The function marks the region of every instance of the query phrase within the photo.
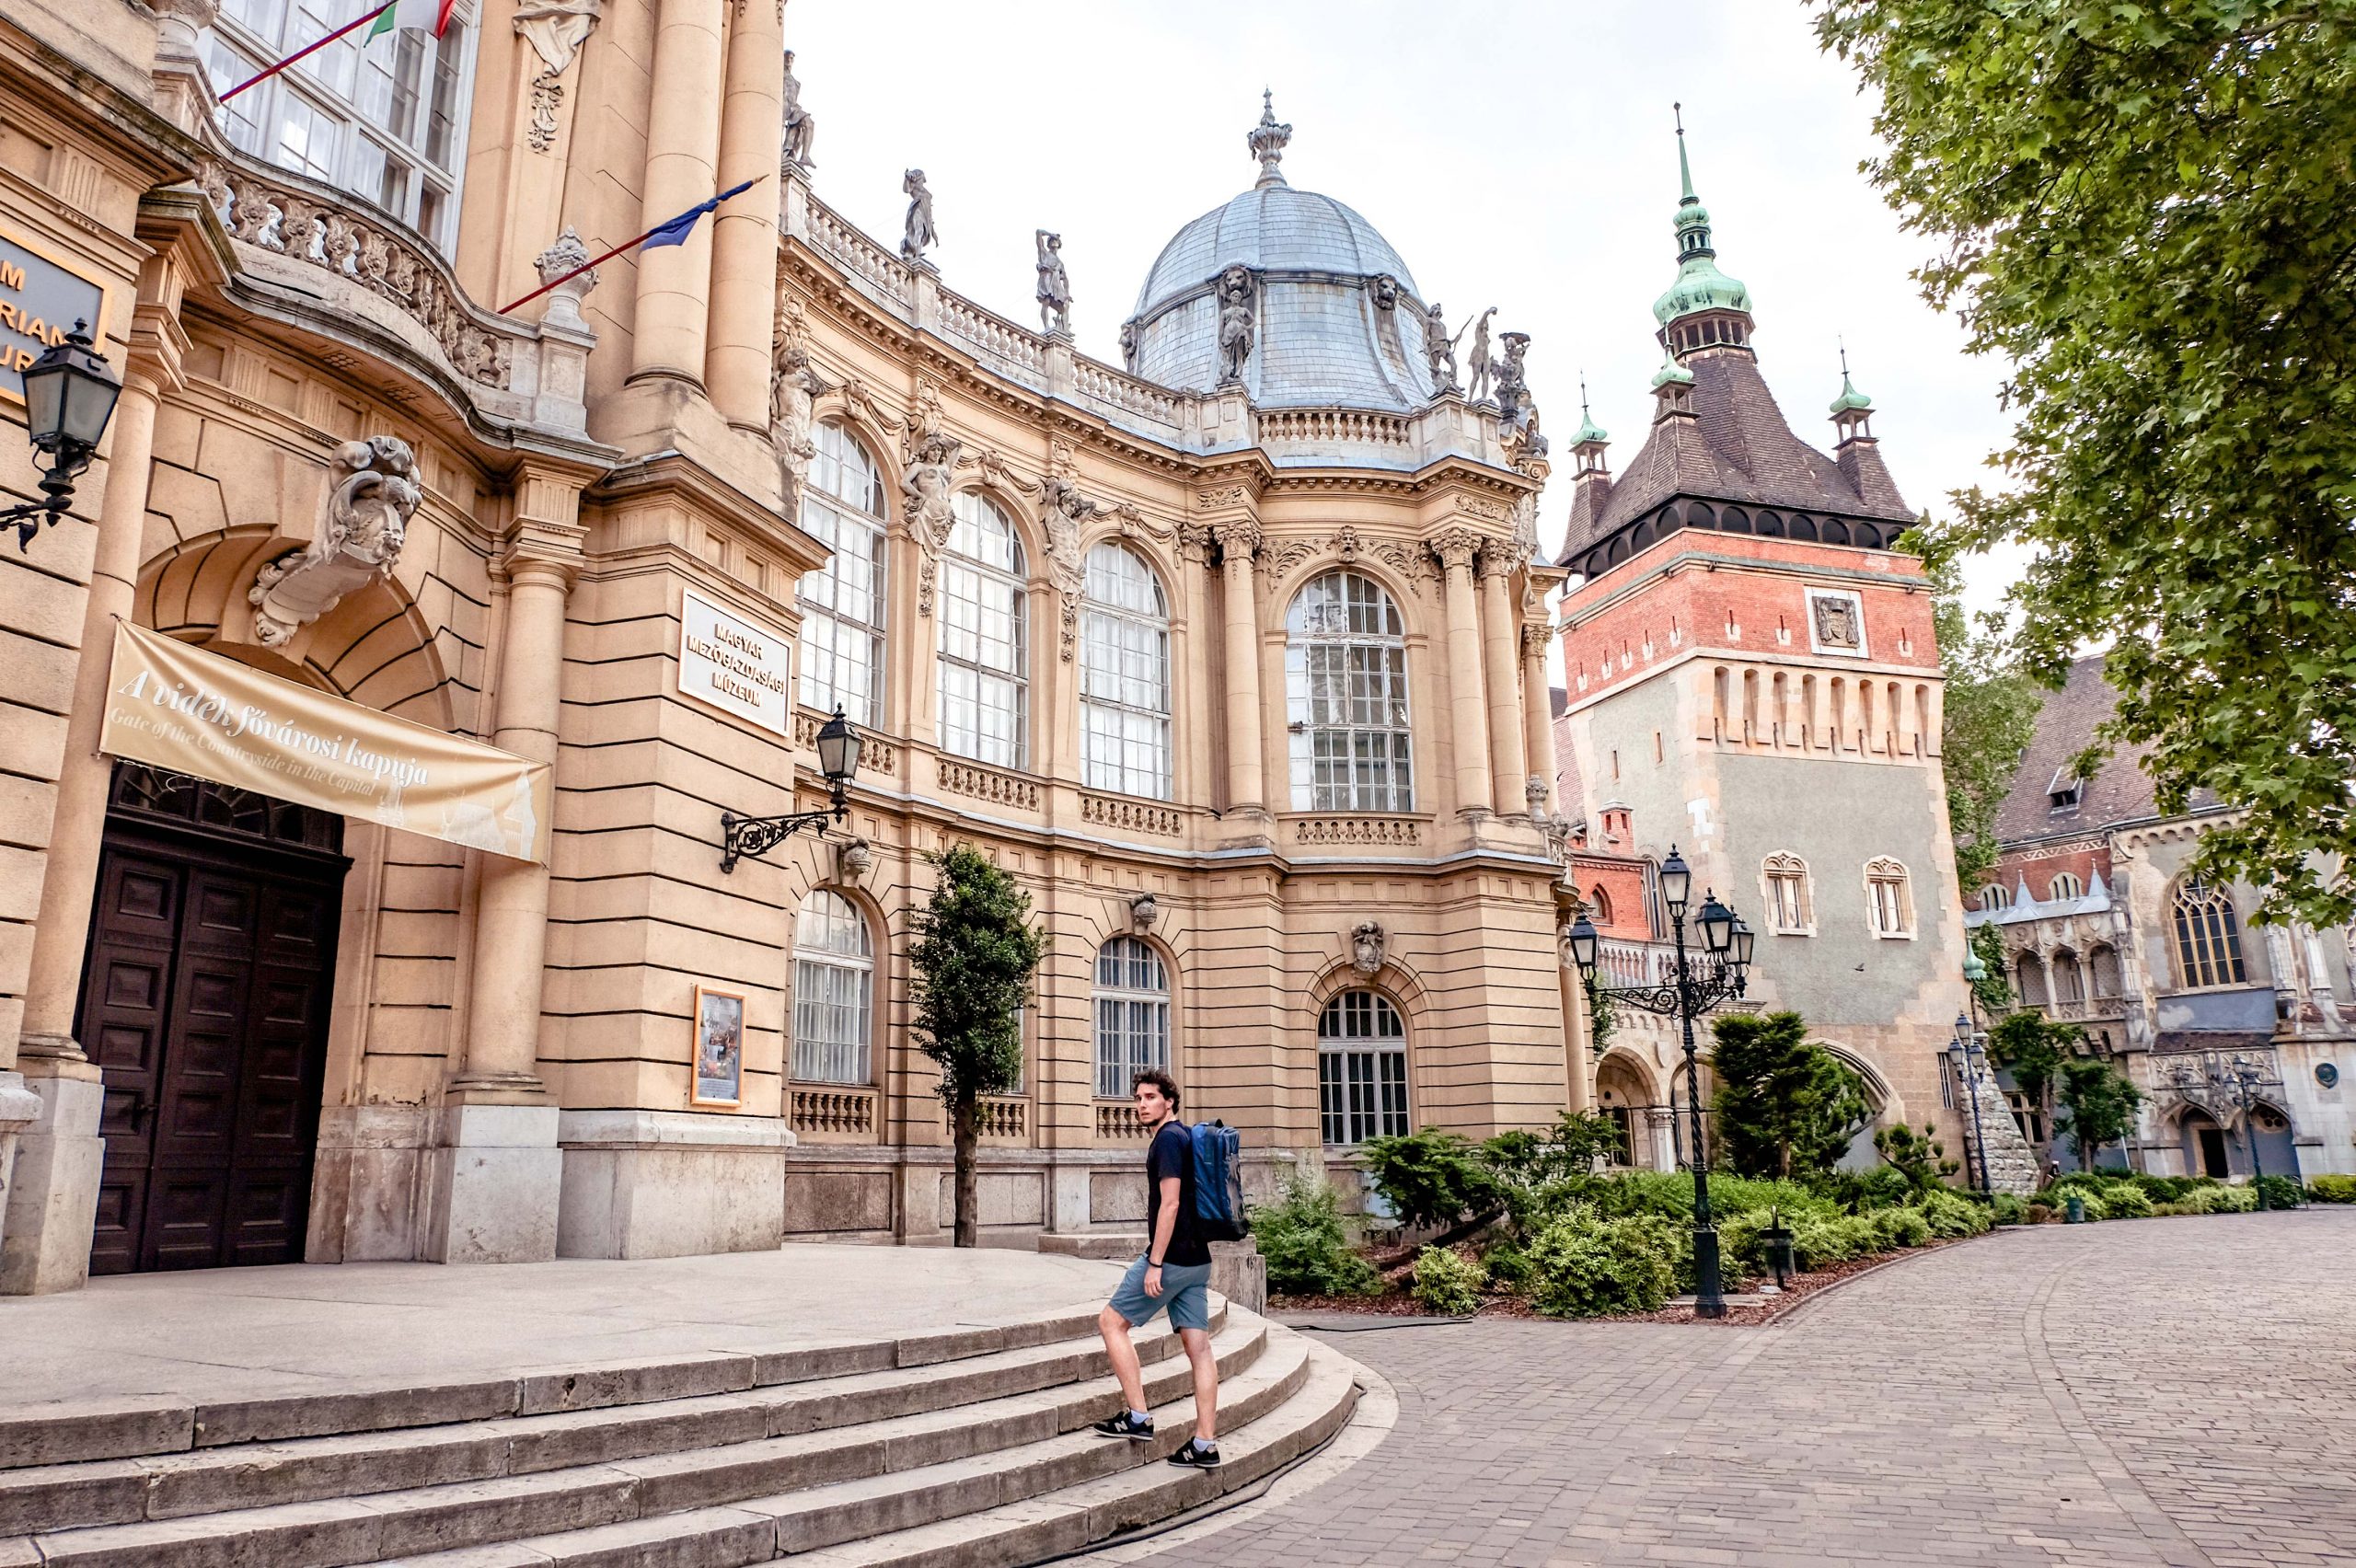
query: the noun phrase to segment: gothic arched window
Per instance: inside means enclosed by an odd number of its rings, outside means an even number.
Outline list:
[[[2011,893],[2001,884],[1992,884],[1980,890],[1977,902],[1982,911],[1995,912],[2008,908],[2011,903]]]
[[[1362,989],[1341,992],[1326,1003],[1318,1024],[1322,1142],[1333,1147],[1352,1147],[1378,1136],[1403,1135],[1410,1130],[1403,1021],[1390,1000],[1378,993]]]
[[[1906,868],[1897,859],[1885,857],[1867,862],[1865,873],[1870,922],[1875,936],[1894,939],[1911,938],[1915,935],[1914,914],[1911,894],[1911,880]]]
[[[1287,695],[1292,806],[1302,811],[1403,812],[1413,810],[1412,740],[1403,625],[1396,606],[1380,585],[1358,572],[1334,570],[1308,582],[1294,599],[1287,618]]]
[[[1097,956],[1094,992],[1095,1092],[1098,1098],[1117,1099],[1129,1095],[1136,1073],[1150,1068],[1168,1070],[1171,1061],[1170,986],[1164,964],[1153,947],[1137,938],[1120,935],[1103,944]]]
[[[997,505],[980,494],[965,490],[953,498],[954,521],[940,569],[938,706],[941,747],[949,754],[1018,770],[1027,767],[1027,588],[1023,549],[1011,522]]]
[[[2074,874],[2066,871],[2056,873],[2051,879],[2048,895],[2054,900],[2071,900],[2083,895],[2085,889],[2084,881]]]
[[[1776,934],[1807,935],[1813,933],[1812,897],[1807,864],[1796,855],[1780,853],[1768,857],[1762,866],[1762,883],[1769,930]]]
[[[827,711],[839,706],[852,722],[871,728],[881,726],[885,613],[885,508],[880,471],[859,441],[841,424],[828,421],[814,430],[814,454],[801,505],[800,526],[832,549],[826,564],[801,577],[796,599],[803,614],[799,698],[803,705]]]
[[[2228,889],[2214,887],[2197,878],[2188,877],[2177,885],[2171,902],[2175,947],[2180,984],[2189,989],[2246,984],[2246,977],[2240,941],[2237,914]]]
[[[792,1076],[799,1082],[862,1085],[872,1082],[872,1005],[873,961],[872,935],[858,909],[840,894],[820,887],[803,897],[796,917]]]
[[[1083,782],[1091,788],[1168,800],[1172,792],[1170,640],[1167,597],[1156,572],[1135,550],[1110,541],[1096,545],[1087,556],[1080,644],[1080,705]]]

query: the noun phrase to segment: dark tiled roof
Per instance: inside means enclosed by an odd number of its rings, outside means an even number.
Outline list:
[[[1693,375],[1692,420],[1672,419],[1654,425],[1640,453],[1611,487],[1609,498],[1590,517],[1574,513],[1563,557],[1565,562],[1676,496],[1910,523],[1914,518],[1871,444],[1852,450],[1856,460],[1846,466],[1799,439],[1784,418],[1751,354],[1738,349],[1691,354],[1682,363]]]
[[[1997,818],[1998,837],[2006,844],[2073,831],[2093,831],[2113,824],[2154,816],[2158,811],[2153,779],[2140,766],[2142,748],[2119,748],[2084,784],[2076,811],[2054,812],[2049,792],[2072,758],[2094,742],[2096,730],[2114,713],[2119,697],[2104,677],[2104,656],[2096,653],[2073,663],[2062,690],[2046,694],[2031,737]],[[2196,809],[2215,804],[2214,796],[2204,790],[2193,798]]]

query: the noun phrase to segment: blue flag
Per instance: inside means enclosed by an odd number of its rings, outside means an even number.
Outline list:
[[[701,216],[715,210],[720,204],[752,187],[758,179],[749,179],[693,207],[652,230],[641,243],[641,249],[685,244]]]

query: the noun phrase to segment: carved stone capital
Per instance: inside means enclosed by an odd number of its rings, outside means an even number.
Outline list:
[[[309,547],[280,557],[262,567],[247,598],[253,606],[256,639],[265,647],[283,648],[304,627],[333,608],[347,594],[392,570],[405,541],[407,525],[422,498],[413,453],[402,440],[382,435],[343,444],[330,457],[330,486],[318,528]]]
[[[1551,628],[1544,624],[1530,623],[1520,628],[1520,648],[1524,660],[1543,660],[1550,641]]]
[[[1443,529],[1427,540],[1428,548],[1448,570],[1470,570],[1481,553],[1484,540],[1483,535],[1470,527],[1453,526]]]
[[[1256,520],[1247,517],[1225,519],[1211,525],[1211,531],[1221,549],[1230,561],[1239,558],[1248,559],[1258,551],[1264,536]]]
[[[1183,523],[1177,528],[1177,543],[1182,559],[1191,563],[1200,565],[1207,562],[1215,538],[1214,530],[1207,525],[1195,523]]]
[[[1507,542],[1491,537],[1483,540],[1478,561],[1479,573],[1484,578],[1508,578],[1521,564]]]

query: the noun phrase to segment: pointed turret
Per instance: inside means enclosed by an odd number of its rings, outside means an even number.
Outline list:
[[[1575,477],[1582,479],[1594,476],[1609,475],[1606,455],[1610,439],[1608,433],[1594,422],[1590,411],[1587,386],[1582,373],[1580,379],[1582,423],[1574,437],[1571,449],[1577,465]]]
[[[1746,284],[1723,273],[1715,265],[1710,216],[1694,191],[1679,104],[1677,136],[1682,195],[1675,217],[1680,269],[1676,282],[1657,300],[1654,309],[1664,345],[1675,355],[1720,347],[1747,348],[1751,332],[1750,300]]]
[[[1838,437],[1833,455],[1841,472],[1859,496],[1869,504],[1889,507],[1904,505],[1893,479],[1880,457],[1870,422],[1874,409],[1871,398],[1855,387],[1847,363],[1844,343],[1840,352],[1842,378],[1842,391],[1830,407]]]

